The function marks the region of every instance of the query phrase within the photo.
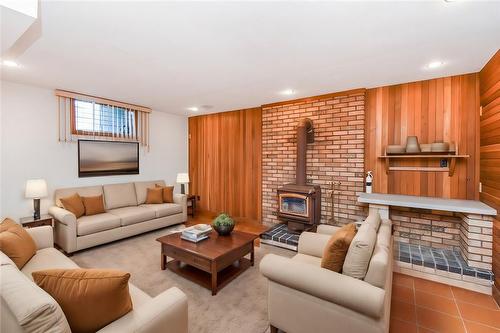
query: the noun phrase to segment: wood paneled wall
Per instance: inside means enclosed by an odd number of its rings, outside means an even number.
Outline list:
[[[450,198],[478,199],[479,173],[479,74],[462,75],[376,88],[367,89],[365,125],[365,170],[374,170],[374,192]],[[384,161],[379,158],[388,144],[405,144],[408,135],[417,135],[420,143],[431,143],[438,140],[458,143],[459,154],[468,154],[471,158],[458,160],[454,175],[450,178],[447,172],[393,171],[386,175]],[[412,166],[439,166],[439,160],[428,161],[418,160],[416,161],[401,161],[399,165]]]
[[[225,212],[235,217],[242,217],[254,220],[261,220],[261,188],[262,112],[260,108],[255,108],[193,117],[189,118],[189,159],[190,193],[201,196],[198,207],[203,211],[218,213]]]
[[[480,133],[480,144],[481,148],[480,163],[480,178],[482,185],[482,191],[480,194],[480,199],[500,212],[500,50],[493,57],[480,72],[480,84],[482,115],[480,121],[481,130]],[[493,230],[493,271],[495,275],[495,279],[494,296],[500,305],[500,213],[494,221]]]

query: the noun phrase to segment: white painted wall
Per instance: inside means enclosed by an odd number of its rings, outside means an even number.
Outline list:
[[[44,178],[48,182],[49,197],[42,199],[41,212],[46,213],[53,200],[53,192],[55,188],[126,182],[138,180],[164,179],[168,184],[174,184],[177,172],[187,172],[188,149],[187,138],[187,117],[154,111],[151,116],[151,149],[149,153],[141,149],[140,156],[140,175],[134,175],[82,178],[78,178],[77,143],[59,143],[57,136],[57,105],[53,90],[33,86],[1,81],[0,138],[0,217],[18,218],[32,215],[32,200],[24,198],[25,181],[29,179]],[[176,192],[180,192],[180,187],[176,184]]]

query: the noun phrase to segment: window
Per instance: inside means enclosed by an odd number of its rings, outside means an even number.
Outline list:
[[[150,129],[149,122],[150,108],[142,106],[99,97],[62,90],[55,90],[58,104],[57,109],[59,129],[58,132],[58,140],[61,142],[75,142],[79,139],[92,139],[105,140],[128,141],[138,142],[149,150],[149,133]]]
[[[80,135],[90,134],[100,136],[112,136],[128,138],[136,138],[137,116],[137,111],[94,102],[90,102],[74,99],[72,107],[72,133]]]

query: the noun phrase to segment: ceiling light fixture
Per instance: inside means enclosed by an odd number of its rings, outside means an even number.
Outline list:
[[[196,112],[200,109],[197,107],[189,107],[187,108],[189,111]]]
[[[428,69],[433,69],[438,68],[444,65],[444,62],[440,61],[432,61],[434,62],[430,62],[427,66]]]
[[[17,67],[20,65],[14,61],[8,60],[3,60],[2,63],[4,66],[11,67]]]
[[[281,94],[286,95],[294,95],[296,92],[292,89],[285,89],[287,90],[283,90],[281,93]]]

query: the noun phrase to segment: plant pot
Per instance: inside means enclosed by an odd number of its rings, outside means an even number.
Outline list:
[[[213,225],[213,227],[215,230],[219,235],[220,236],[225,236],[230,235],[232,231],[234,228],[234,224],[230,224],[232,225],[223,225],[219,226]]]

